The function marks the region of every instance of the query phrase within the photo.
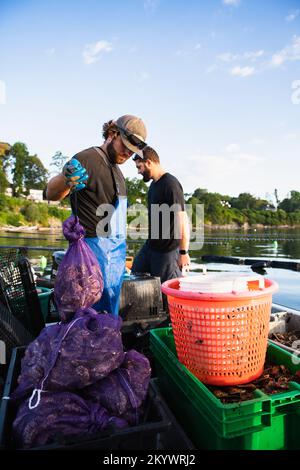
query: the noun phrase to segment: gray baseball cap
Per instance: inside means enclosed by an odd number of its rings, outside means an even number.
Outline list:
[[[142,149],[147,146],[145,140],[147,135],[147,131],[144,122],[139,118],[133,115],[123,115],[115,121],[116,125],[119,129],[121,138],[124,144],[128,149],[137,154],[143,156]]]

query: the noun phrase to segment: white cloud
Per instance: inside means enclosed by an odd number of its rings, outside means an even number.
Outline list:
[[[159,4],[159,0],[144,0],[144,7],[145,11],[149,12],[153,12],[152,13],[158,8]]]
[[[238,60],[249,60],[252,62],[256,61],[256,60],[264,55],[264,50],[260,49],[262,50],[254,51],[249,51],[242,54],[234,54],[230,52],[226,52],[221,54],[217,56],[217,60],[218,59],[224,62],[232,62]]]
[[[227,53],[223,53],[217,56],[217,60],[218,59],[224,62],[231,62],[237,60],[239,57],[239,55],[233,54],[229,52],[225,52]]]
[[[181,49],[177,49],[175,52],[175,55],[178,56],[183,56],[187,55],[187,52]]]
[[[240,0],[223,0],[223,4],[226,5],[235,6],[239,6],[240,2]]]
[[[289,132],[291,133],[287,133],[283,135],[283,138],[286,140],[291,141],[296,139],[300,139],[300,133],[298,132]]]
[[[240,146],[238,144],[234,143],[230,144],[225,147],[225,152],[228,153],[236,153],[240,151]]]
[[[264,50],[259,50],[257,51],[253,51],[247,52],[244,54],[244,58],[246,59],[250,59],[252,61],[256,61],[258,58],[263,56],[264,54]]]
[[[99,60],[102,53],[109,52],[113,50],[112,44],[107,41],[103,40],[95,43],[88,44],[85,46],[85,50],[83,52],[83,56],[85,64],[89,65]]]
[[[299,17],[300,10],[294,10],[292,13],[285,17],[285,20],[289,22],[293,21],[298,15]]]
[[[138,82],[143,82],[149,79],[150,77],[150,75],[146,72],[139,72],[136,74],[136,78]]]
[[[255,137],[252,139],[252,143],[255,145],[259,145],[265,143],[265,139],[264,139],[260,137]]]
[[[271,66],[276,67],[283,65],[285,62],[292,61],[296,61],[300,60],[300,36],[295,35],[293,38],[292,43],[288,45],[279,51],[274,54],[273,55],[271,59],[270,64]]]
[[[53,56],[55,53],[55,48],[50,48],[45,50],[45,54],[48,56]]]
[[[299,105],[300,103],[300,80],[294,80],[291,85],[292,90],[296,90],[292,92],[291,98],[291,102],[295,105]]]
[[[4,81],[0,80],[0,105],[3,104],[3,105],[6,104],[6,86]]]
[[[217,69],[218,71],[218,66],[214,64],[209,66],[208,66],[205,71],[205,73],[209,74],[215,72]]]
[[[202,44],[200,43],[196,43],[195,46],[190,47],[186,49],[178,49],[175,51],[175,55],[177,56],[181,56],[183,57],[198,53],[202,47]]]
[[[230,70],[230,74],[236,76],[242,77],[246,77],[254,74],[255,73],[255,69],[256,68],[247,66],[243,67],[237,66],[235,67],[234,67]]]

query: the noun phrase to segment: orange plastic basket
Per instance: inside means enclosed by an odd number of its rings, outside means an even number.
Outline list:
[[[279,286],[273,281],[264,278],[264,288],[241,293],[207,294],[179,291],[179,279],[172,279],[162,284],[162,290],[167,297],[178,359],[183,364],[201,381],[208,384],[221,386],[241,384],[251,381],[262,375],[267,347],[267,341],[273,293]]]

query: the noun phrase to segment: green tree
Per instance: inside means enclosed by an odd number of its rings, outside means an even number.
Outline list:
[[[23,190],[23,183],[25,167],[25,163],[26,159],[29,155],[27,148],[25,144],[21,142],[16,142],[11,148],[9,153],[10,157],[10,164],[12,168],[13,182],[13,195],[17,197],[21,195]]]
[[[255,209],[256,205],[256,198],[249,193],[242,193],[236,198],[232,198],[230,199],[230,203],[231,207],[241,210],[246,209]]]
[[[4,194],[9,184],[8,180],[0,162],[0,194]]]
[[[51,160],[50,166],[54,166],[58,173],[61,173],[62,170],[64,165],[69,158],[68,156],[63,155],[61,151],[56,151],[55,155],[52,158],[52,162]]]
[[[24,172],[24,178],[23,182],[26,190],[26,194],[29,194],[29,189],[44,189],[47,183],[48,173],[40,159],[35,155],[31,156],[27,156],[25,161]]]
[[[291,192],[290,198],[285,198],[278,206],[278,208],[283,210],[289,213],[294,212],[300,210],[300,192],[293,190]]]
[[[32,203],[28,205],[21,209],[21,212],[24,216],[27,221],[32,222],[36,222],[39,216],[39,209],[37,204]]]
[[[9,160],[9,154],[11,146],[7,143],[4,142],[0,142],[0,193],[4,195],[5,191],[9,184],[7,177],[7,171]]]
[[[144,181],[141,179],[135,178],[131,179],[127,177],[125,181],[127,190],[128,205],[130,206],[138,202],[139,202],[144,205],[147,205],[147,198],[148,188]]]
[[[255,210],[260,210],[275,209],[275,206],[270,202],[265,199],[261,199],[257,198],[255,204]]]
[[[207,189],[198,188],[193,192],[192,197],[197,198],[200,202],[204,203],[204,201],[210,193],[208,193]]]

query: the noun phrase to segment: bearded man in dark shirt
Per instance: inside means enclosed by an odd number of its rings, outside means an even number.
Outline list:
[[[188,220],[184,205],[184,198],[182,186],[176,178],[162,168],[158,154],[152,147],[146,146],[139,155],[135,155],[133,159],[139,174],[143,176],[144,183],[152,180],[148,193],[148,239],[134,259],[132,270],[133,273],[150,273],[151,275],[160,277],[162,282],[173,278],[182,276],[181,269],[185,266],[189,266],[190,262],[190,258],[188,253],[190,233]]]

